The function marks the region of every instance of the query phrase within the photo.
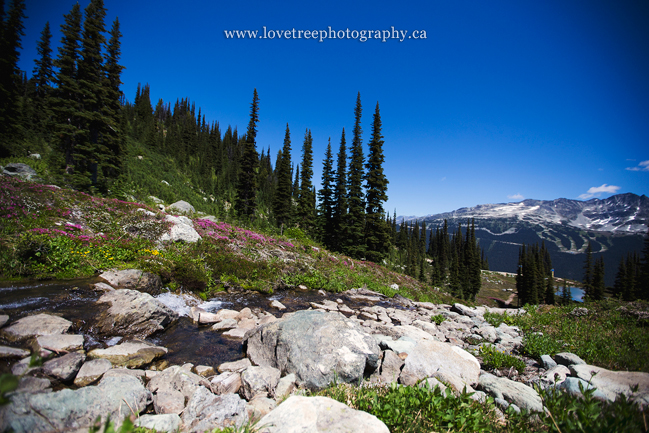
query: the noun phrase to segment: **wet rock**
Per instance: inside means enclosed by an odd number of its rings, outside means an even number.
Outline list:
[[[289,396],[296,388],[296,378],[295,374],[289,374],[280,379],[275,390],[275,401],[281,402],[285,398]]]
[[[568,352],[563,352],[555,355],[555,360],[557,364],[568,366],[586,364],[580,357],[572,353]]]
[[[40,371],[42,367],[28,367],[31,361],[31,357],[27,357],[13,364],[11,369],[11,373],[17,376],[25,375],[33,372]]]
[[[250,401],[260,395],[266,397],[273,394],[280,378],[280,370],[272,367],[252,366],[241,372],[241,379],[243,390],[243,394],[246,399]]]
[[[74,381],[74,384],[79,387],[87,386],[100,379],[106,372],[112,368],[112,365],[110,361],[106,359],[95,359],[87,361],[82,365],[77,374]]]
[[[389,429],[384,423],[374,416],[362,411],[352,409],[346,405],[326,397],[306,397],[293,395],[271,412],[259,421],[259,433],[331,432],[378,433],[389,433]]]
[[[233,310],[226,309],[222,309],[217,311],[217,315],[220,321],[226,320],[229,319],[234,319],[236,322],[236,319],[240,312]]]
[[[29,351],[22,349],[4,346],[0,346],[0,359],[5,358],[11,358],[18,357],[23,358],[30,355]]]
[[[220,374],[212,379],[210,388],[214,394],[221,394],[238,393],[242,385],[241,377],[240,373],[228,371]]]
[[[7,339],[11,341],[18,341],[43,335],[62,334],[66,333],[72,325],[72,322],[57,316],[42,313],[22,318],[2,330]]]
[[[198,375],[202,377],[207,377],[215,375],[216,373],[213,367],[207,366],[197,366],[194,368],[194,372]]]
[[[248,421],[248,416],[246,410],[246,402],[235,394],[216,395],[212,393],[204,387],[200,387],[191,397],[182,415],[182,419],[186,429],[190,432],[203,432],[207,430],[211,431],[216,428],[223,428],[232,426],[239,427]]]
[[[136,269],[128,269],[119,271],[111,270],[100,274],[99,277],[115,289],[128,289],[148,293],[151,295],[155,296],[161,293],[162,285],[161,278],[157,275]]]
[[[226,319],[219,321],[220,322],[214,324],[211,329],[215,331],[225,331],[229,330],[234,329],[238,326],[238,324],[236,320],[232,318],[228,318],[230,319]]]
[[[213,324],[221,321],[220,317],[217,314],[208,312],[202,308],[196,307],[192,307],[190,310],[190,316],[194,322],[201,324]]]
[[[131,340],[106,349],[95,349],[89,352],[88,356],[92,359],[100,358],[107,359],[115,366],[135,368],[148,364],[154,360],[164,355],[169,351],[166,348],[158,346],[139,340]]]
[[[20,378],[19,385],[15,392],[18,393],[28,393],[33,394],[35,393],[52,392],[50,379],[30,376],[25,376]]]
[[[418,342],[407,358],[400,377],[400,382],[406,385],[414,385],[417,381],[428,377],[432,377],[438,372],[454,374],[470,385],[477,383],[480,372],[480,364],[476,358],[461,348],[445,343],[427,340],[423,340]]]
[[[172,204],[167,207],[167,211],[171,212],[176,211],[174,212],[185,213],[195,213],[195,209],[192,205],[185,201],[181,200]]]
[[[134,423],[135,426],[145,428],[159,432],[175,432],[179,431],[182,422],[181,417],[176,414],[159,414],[155,415],[148,414],[138,417]]]
[[[77,352],[72,352],[61,357],[50,360],[43,364],[43,372],[48,375],[64,382],[70,381],[74,378],[84,362],[86,357],[84,354]]]
[[[84,339],[84,335],[62,334],[57,334],[53,335],[36,336],[33,347],[35,351],[39,352],[43,349],[59,353],[60,352],[67,352],[81,350],[83,349]]]
[[[9,320],[9,316],[7,315],[0,315],[0,328],[4,326],[8,321]]]
[[[281,310],[279,311],[286,309],[286,308],[281,302],[277,300],[273,300],[270,304],[270,307],[275,308]]]
[[[220,364],[217,368],[218,372],[222,373],[225,372],[241,372],[251,366],[251,361],[247,358],[243,358],[243,359],[236,361],[224,363]]]
[[[151,395],[137,379],[129,376],[105,378],[96,386],[88,386],[74,391],[69,389],[49,393],[27,394],[15,394],[11,404],[0,408],[0,431],[12,430],[17,433],[37,432],[87,430],[99,416],[104,423],[108,416],[119,425],[124,417],[131,413],[131,408],[137,413],[145,409],[151,401]]]
[[[299,311],[286,318],[260,327],[253,331],[244,344],[249,359],[256,365],[278,368],[283,374],[295,373],[299,383],[311,389],[320,389],[329,385],[336,375],[339,380],[350,383],[356,382],[363,377],[364,371],[374,371],[378,364],[380,350],[374,338],[367,334],[354,322],[343,317],[337,313],[323,313],[315,311]]]
[[[497,398],[504,399],[511,403],[515,404],[519,407],[531,411],[541,412],[543,409],[542,401],[538,393],[532,388],[521,383],[502,377],[497,377],[488,373],[482,372],[479,378],[479,388]]]
[[[641,372],[613,371],[605,369],[601,367],[583,364],[578,364],[569,366],[572,375],[590,383],[605,395],[606,399],[613,402],[619,395],[623,395],[637,399],[645,400],[649,398],[649,373]],[[633,387],[637,387],[637,392],[632,391]]]
[[[102,333],[110,335],[132,336],[138,338],[145,338],[154,333],[163,329],[178,318],[178,314],[149,294],[130,289],[122,289],[103,294],[97,303],[110,303],[110,308],[102,312],[97,319],[97,329]]]

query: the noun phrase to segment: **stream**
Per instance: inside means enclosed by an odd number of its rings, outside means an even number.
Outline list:
[[[310,308],[310,302],[321,302],[325,299],[335,300],[339,298],[352,308],[359,308],[373,303],[351,299],[343,294],[327,293],[323,295],[315,291],[283,290],[270,295],[249,291],[231,293],[221,292],[211,299],[203,301],[187,294],[177,294],[166,291],[155,297],[160,301],[178,313],[180,318],[164,330],[150,336],[146,341],[165,347],[170,351],[163,359],[173,366],[190,362],[194,364],[216,367],[224,362],[235,361],[244,357],[241,341],[223,337],[221,332],[212,331],[210,326],[199,326],[188,317],[191,307],[196,306],[212,313],[224,308],[238,311],[246,307],[264,310],[278,317],[285,313]],[[110,306],[107,304],[95,304],[104,292],[92,289],[91,284],[98,282],[97,278],[79,280],[50,281],[0,282],[0,314],[9,315],[9,324],[22,317],[40,313],[52,313],[71,321],[73,326],[68,333],[83,334],[85,338],[84,349],[89,350],[112,346],[122,341],[122,337],[101,335],[94,328],[94,317]],[[11,364],[16,360],[0,359],[0,374],[9,372]],[[280,311],[269,306],[271,300],[277,300],[286,306],[286,310]],[[0,336],[0,345],[28,348],[27,342],[18,345],[10,343]],[[375,304],[385,306],[399,306],[387,300]]]

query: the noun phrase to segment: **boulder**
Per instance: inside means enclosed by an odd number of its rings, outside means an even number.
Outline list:
[[[162,287],[162,282],[160,277],[154,274],[136,269],[128,269],[124,270],[112,270],[104,272],[98,276],[115,289],[128,289],[148,293],[151,295],[155,296],[161,293]]]
[[[19,177],[25,180],[38,180],[38,176],[36,171],[28,165],[23,163],[8,163],[4,168],[2,174],[6,176]]]
[[[210,388],[214,394],[221,394],[238,393],[242,385],[240,373],[236,372],[232,372],[228,371],[220,374],[212,379]]]
[[[190,316],[193,321],[200,324],[213,324],[221,321],[220,317],[217,314],[209,312],[199,307],[191,307],[190,312]]]
[[[397,382],[401,373],[401,369],[405,363],[396,353],[391,350],[385,350],[382,355],[380,366],[371,377],[371,382],[388,383]]]
[[[280,370],[272,367],[252,366],[241,372],[241,380],[243,388],[243,395],[249,401],[259,395],[266,397],[273,394],[280,378]]]
[[[1,316],[0,314],[0,328],[4,326],[8,321],[9,320],[9,316],[7,315],[2,314]]]
[[[570,374],[570,370],[566,366],[558,365],[546,371],[543,375],[538,378],[538,383],[541,387],[545,389],[551,387],[556,383],[562,382]]]
[[[16,433],[87,430],[99,416],[104,423],[108,415],[118,426],[124,417],[131,414],[131,409],[137,414],[146,408],[151,401],[151,394],[144,387],[138,379],[128,376],[103,378],[97,386],[89,386],[76,390],[65,389],[56,392],[31,394],[27,393],[14,395],[11,404],[0,408],[0,431],[12,430]]]
[[[476,317],[477,315],[476,311],[473,309],[464,305],[459,303],[455,303],[452,308],[451,311],[456,312],[462,315],[469,317]]]
[[[106,359],[93,359],[84,363],[79,370],[74,381],[74,384],[79,387],[87,386],[100,379],[106,372],[112,368],[112,365],[110,361]]]
[[[22,318],[2,330],[7,339],[11,341],[18,341],[43,335],[63,334],[67,332],[73,323],[61,317],[42,313]]]
[[[161,302],[154,298],[150,294],[128,289],[121,289],[103,294],[97,302],[110,304],[110,308],[100,313],[97,319],[97,328],[100,333],[112,335],[132,336],[138,338],[145,338],[154,333],[163,329],[178,318],[178,314]]]
[[[387,426],[375,416],[359,410],[352,409],[346,405],[327,397],[306,397],[293,395],[271,412],[262,418],[259,422],[259,433],[337,432],[344,433],[389,433]]]
[[[160,357],[165,355],[168,351],[166,348],[154,345],[150,343],[138,340],[132,340],[104,349],[94,349],[87,354],[92,359],[101,358],[109,360],[115,366],[133,368],[137,368],[147,364]]]
[[[86,358],[84,354],[77,352],[72,352],[61,357],[50,360],[43,364],[43,372],[49,376],[50,376],[65,382],[73,380]]]
[[[277,309],[282,310],[286,309],[286,308],[281,302],[277,300],[273,300],[272,302],[271,300],[270,306]]]
[[[547,355],[542,355],[541,357],[541,361],[543,365],[543,366],[546,370],[550,370],[558,365],[557,364],[554,360],[553,360],[551,356]]]
[[[168,389],[163,391],[158,391],[153,397],[154,411],[155,409],[156,414],[173,414],[177,415],[181,414],[185,407],[185,398],[181,392],[173,389]]]
[[[181,213],[195,213],[195,209],[192,205],[185,201],[181,200],[180,200],[168,206],[167,209],[169,212],[173,211]]]
[[[51,335],[45,335],[36,337],[34,341],[34,350],[38,352],[42,350],[47,350],[55,352],[66,352],[82,350],[84,342],[84,336],[79,334],[55,334]]]
[[[198,375],[202,377],[209,377],[215,375],[216,373],[213,367],[200,365],[202,366],[197,366],[194,368],[194,372]]]
[[[219,373],[230,372],[241,372],[246,369],[250,367],[252,364],[248,358],[243,358],[243,359],[236,361],[223,363],[218,366],[217,369]]]
[[[218,428],[222,429],[226,427],[239,427],[248,422],[248,417],[246,409],[246,402],[236,394],[215,395],[204,387],[199,387],[191,397],[182,415],[182,419],[185,427],[189,432],[201,432]]]
[[[246,408],[249,419],[253,420],[257,420],[261,418],[269,413],[277,407],[277,403],[275,400],[265,397],[257,397],[252,400],[247,404]]]
[[[210,384],[207,380],[185,368],[177,366],[171,366],[158,374],[147,383],[147,389],[154,393],[177,391],[183,396],[183,404],[185,399],[189,399],[199,387],[210,387]]]
[[[480,366],[479,362],[475,357],[459,347],[440,342],[427,340],[420,340],[406,359],[400,378],[400,383],[407,385],[414,385],[416,382],[425,378],[432,377],[438,372],[454,374],[463,380],[466,384],[471,385],[477,383],[480,372]]]
[[[281,320],[259,327],[251,333],[244,343],[244,347],[252,364],[277,368],[284,374],[295,373],[299,383],[310,389],[321,389],[327,387],[336,377],[343,382],[354,383],[363,378],[365,372],[372,373],[377,367],[380,354],[380,350],[374,338],[362,330],[359,325],[337,313],[325,313],[307,310],[297,312]]]
[[[649,395],[649,373],[643,372],[612,371],[601,367],[583,364],[578,364],[569,366],[572,375],[588,382],[604,394],[607,400],[614,401],[619,395],[623,395],[635,398],[646,399]],[[637,391],[633,393],[632,388],[637,387]]]
[[[30,352],[26,350],[22,349],[4,346],[0,346],[0,359],[5,358],[9,358],[18,357],[23,358],[29,356]]]
[[[555,359],[556,363],[562,365],[566,366],[586,364],[586,362],[576,355],[572,353],[568,352],[563,352],[555,355]]]
[[[159,243],[172,242],[181,242],[192,243],[196,242],[202,238],[194,228],[193,223],[188,217],[177,217],[169,215],[166,215],[164,219],[172,224],[168,232],[163,234],[158,241]]]
[[[396,353],[410,353],[414,349],[418,342],[407,336],[403,336],[396,340],[389,340],[385,339],[380,342],[379,345],[382,350],[388,350],[392,351]]]
[[[28,393],[32,394],[36,393],[51,392],[51,381],[46,378],[42,378],[31,376],[25,376],[20,378],[18,388],[14,391],[17,393]]]
[[[605,401],[609,400],[604,393],[591,384],[585,380],[575,377],[568,377],[556,386],[556,390],[557,389],[575,397],[583,397],[582,390],[586,391],[587,390],[594,389],[593,397],[601,401]]]
[[[514,404],[523,409],[531,411],[541,412],[543,409],[542,401],[538,393],[532,388],[519,382],[516,382],[503,377],[497,377],[483,371],[479,378],[479,388],[497,398],[505,399],[509,402]]]
[[[288,397],[296,388],[296,378],[295,374],[289,374],[280,379],[275,390],[275,400],[279,402]]]
[[[176,414],[159,414],[155,415],[147,414],[137,418],[134,423],[135,426],[154,430],[157,432],[176,432],[180,430],[182,419]]]
[[[231,318],[227,319],[224,319],[214,324],[211,328],[212,330],[217,331],[227,331],[236,328],[238,324],[236,320]]]

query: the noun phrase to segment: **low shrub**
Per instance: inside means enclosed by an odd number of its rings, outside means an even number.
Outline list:
[[[517,357],[508,353],[499,351],[492,345],[488,344],[483,344],[479,349],[478,355],[482,358],[484,367],[494,369],[499,369],[503,368],[508,369],[515,368],[520,375],[524,370],[526,365],[524,361]]]

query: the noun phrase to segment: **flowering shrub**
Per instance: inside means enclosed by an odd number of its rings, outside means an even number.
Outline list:
[[[220,222],[216,223],[212,221],[204,219],[197,219],[194,222],[196,228],[202,236],[208,236],[218,240],[226,240],[234,243],[240,246],[245,246],[257,244],[266,245],[275,245],[286,248],[292,248],[296,247],[292,243],[275,239],[252,231],[234,226],[224,222]]]

